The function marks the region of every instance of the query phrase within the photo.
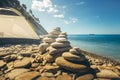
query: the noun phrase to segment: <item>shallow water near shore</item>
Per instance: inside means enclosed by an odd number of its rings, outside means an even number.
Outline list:
[[[120,62],[120,35],[68,35],[68,39],[69,39],[72,45],[72,46],[76,46],[80,48],[89,52],[90,52],[103,56],[114,59]]]

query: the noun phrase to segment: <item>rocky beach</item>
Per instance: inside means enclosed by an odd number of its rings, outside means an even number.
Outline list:
[[[0,80],[120,80],[120,63],[114,60],[112,60],[108,58],[96,55],[83,50],[75,46],[72,46],[67,38],[67,33],[60,31],[62,30],[58,27],[54,29],[46,35],[42,37],[42,40],[40,44],[31,44],[33,45],[26,44],[8,45],[4,45],[0,47]]]

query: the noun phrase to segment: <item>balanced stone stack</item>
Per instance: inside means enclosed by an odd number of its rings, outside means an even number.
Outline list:
[[[61,30],[58,26],[57,28],[53,29],[53,31],[52,31],[47,35],[44,37],[42,41],[43,43],[42,42],[39,46],[40,55],[41,54],[45,53],[47,48],[49,47],[51,43],[55,42],[55,40],[61,32]]]
[[[64,52],[62,55],[62,57],[58,57],[55,61],[57,65],[58,65],[62,68],[72,72],[75,72],[81,74],[89,74],[90,66],[89,62],[88,61],[85,57],[80,51],[79,48],[75,47],[71,49],[70,48],[69,52]],[[88,80],[92,80],[94,77],[92,74],[90,75]],[[84,80],[87,80],[85,78],[81,78]],[[80,80],[81,80],[81,79],[77,79]]]
[[[68,50],[71,49],[70,43],[67,39],[67,37],[66,33],[61,33],[57,39],[56,37],[56,41],[50,44],[50,47],[47,48],[47,54],[45,54],[44,59],[45,60],[48,62],[54,62],[57,57],[61,56],[62,53],[66,51],[70,51]],[[61,36],[62,34],[62,38]]]

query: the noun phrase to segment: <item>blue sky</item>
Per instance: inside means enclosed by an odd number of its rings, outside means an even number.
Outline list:
[[[61,27],[62,31],[66,32],[69,34],[87,34],[91,33],[98,34],[120,34],[120,0],[18,0],[22,3],[26,4],[28,9],[32,9],[34,15],[40,19],[40,23],[48,32],[52,30],[53,28],[57,27]]]

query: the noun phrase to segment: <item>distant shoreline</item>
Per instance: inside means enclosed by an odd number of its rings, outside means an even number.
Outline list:
[[[105,61],[106,63],[110,63],[109,62],[114,64],[115,65],[120,65],[120,61],[118,61],[114,59],[113,59],[103,56],[93,53],[83,50],[81,50],[83,53],[84,54],[91,57],[95,59],[99,59]]]

